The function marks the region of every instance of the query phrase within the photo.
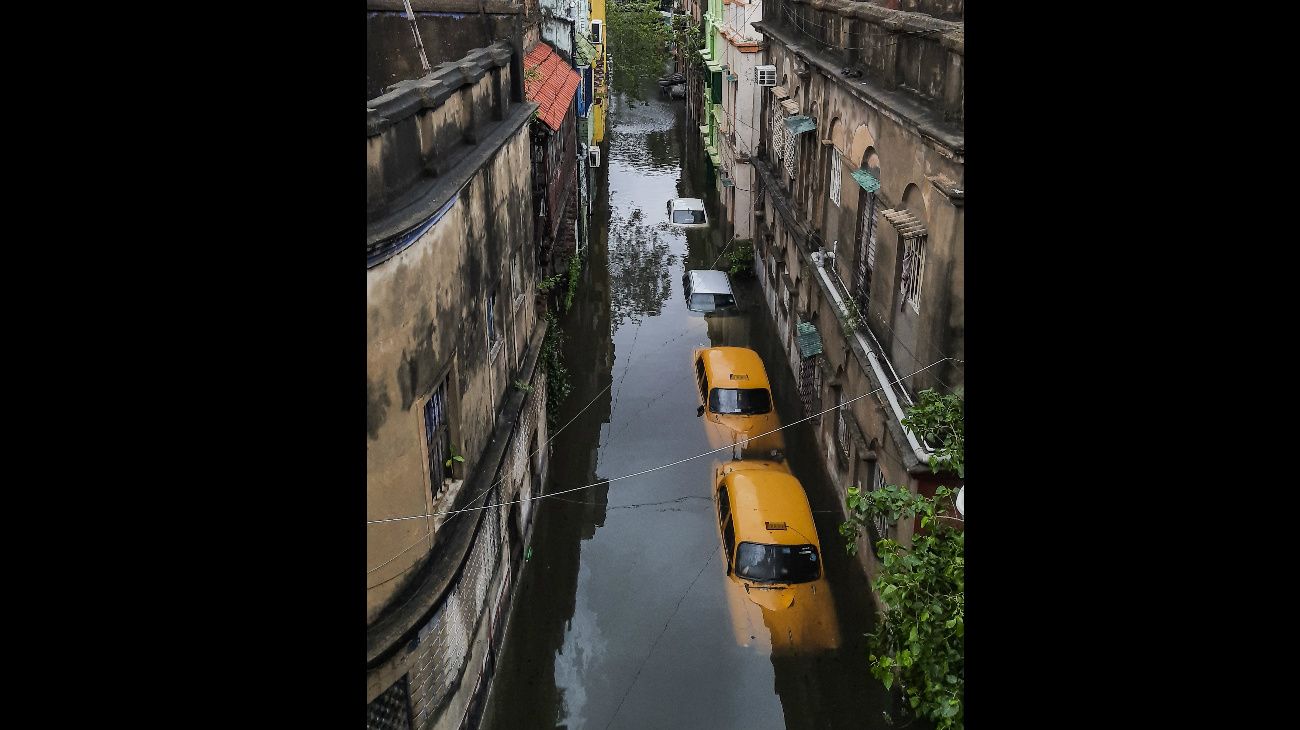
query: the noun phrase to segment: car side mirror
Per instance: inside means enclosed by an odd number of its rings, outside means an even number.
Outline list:
[[[705,406],[701,405],[697,407],[697,414],[696,412],[697,417],[701,417],[704,414],[705,410]]]

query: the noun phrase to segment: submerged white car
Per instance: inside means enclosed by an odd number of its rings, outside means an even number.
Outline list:
[[[687,198],[675,198],[668,202],[668,209],[669,219],[671,223],[680,227],[707,227],[708,223],[707,215],[704,208],[704,203],[701,199]]]
[[[701,313],[726,312],[736,309],[736,302],[727,273],[714,270],[690,270],[683,277],[685,299],[689,310]]]

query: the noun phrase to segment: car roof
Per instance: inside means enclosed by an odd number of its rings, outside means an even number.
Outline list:
[[[748,541],[766,544],[794,545],[811,544],[820,547],[810,505],[804,489],[799,481],[786,471],[776,468],[759,466],[729,472],[723,477],[731,502],[732,518],[738,542]],[[786,529],[768,530],[766,522],[785,522]]]
[[[704,210],[704,203],[701,199],[691,198],[673,198],[672,203],[675,208],[690,210]]]
[[[693,270],[688,272],[692,285],[692,291],[698,293],[732,293],[729,278],[726,272],[715,270]]]
[[[711,387],[757,388],[770,389],[768,379],[761,359],[756,352],[748,348],[730,347],[705,348],[700,352]]]

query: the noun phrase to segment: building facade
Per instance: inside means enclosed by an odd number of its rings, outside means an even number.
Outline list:
[[[458,0],[413,0],[420,24],[398,12],[406,33],[375,33],[400,47],[372,46],[371,80],[401,78],[367,102],[367,716],[371,728],[455,728],[476,726],[532,523],[530,496],[540,491],[547,470],[546,379],[538,362],[546,326],[537,303],[536,215],[531,173],[531,119],[538,108],[524,94],[522,41],[538,35],[522,4],[486,4],[487,12],[440,32],[458,44],[503,32],[507,40],[487,41],[458,57],[439,58],[440,42],[425,43],[438,23],[449,23]],[[375,10],[370,26],[394,31],[394,20]]]
[[[931,449],[901,424],[905,411],[923,389],[960,393],[964,352],[964,141],[963,32],[958,3],[929,3],[956,20],[850,0],[766,0],[767,18],[752,24],[764,37],[763,65],[775,67],[759,98],[760,139],[754,163],[755,193],[752,211],[757,274],[809,414],[847,403],[814,421],[826,468],[841,491],[854,484],[872,490],[889,482],[929,493],[939,482],[955,487],[955,476],[929,469]],[[858,551],[870,575],[877,571],[870,541],[883,535],[910,540],[913,524],[877,525]]]
[[[536,216],[535,238],[539,264],[545,277],[564,269],[570,257],[578,253],[580,197],[577,116],[577,92],[581,84],[581,77],[562,56],[546,42],[538,42],[525,57],[525,92],[528,99],[539,105],[537,117],[531,124],[531,170]]]

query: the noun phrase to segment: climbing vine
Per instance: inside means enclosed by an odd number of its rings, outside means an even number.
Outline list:
[[[952,502],[953,490],[941,485],[932,497],[913,493],[905,486],[888,485],[868,491],[852,486],[847,493],[848,520],[839,527],[849,553],[856,554],[858,533],[876,517],[883,517],[887,524],[920,518],[921,531],[912,538],[910,548],[888,538],[875,543],[882,566],[873,583],[884,606],[876,631],[868,636],[870,673],[888,689],[898,682],[912,712],[935,723],[936,730],[962,730],[964,686],[964,532]],[[951,464],[963,464],[963,408],[961,398],[923,391],[921,401],[910,409],[904,424],[944,448]]]
[[[562,347],[566,336],[559,324],[557,315],[548,308],[545,315],[547,330],[542,343],[540,357],[547,376],[547,416],[548,426],[552,428],[557,424],[559,406],[571,392],[572,386],[568,370],[563,361]]]
[[[731,252],[726,256],[730,265],[729,272],[732,276],[748,278],[754,276],[754,254],[751,239],[737,239]]]

